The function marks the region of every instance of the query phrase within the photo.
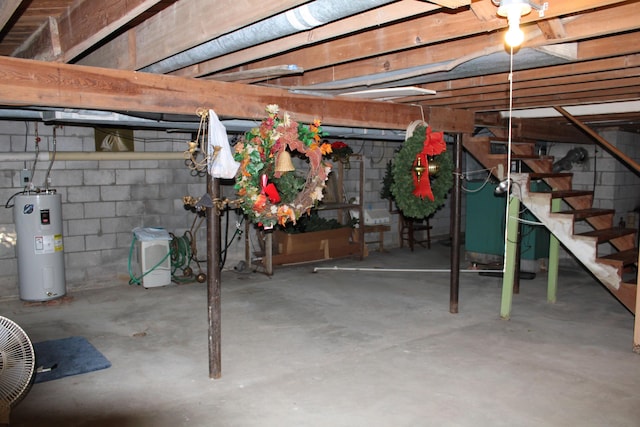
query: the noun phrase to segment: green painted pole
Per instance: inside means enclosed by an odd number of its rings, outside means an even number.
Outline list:
[[[558,281],[559,259],[559,255],[560,245],[558,240],[553,233],[550,233],[549,254],[548,276],[547,299],[548,303],[556,303]],[[551,212],[559,212],[561,205],[561,199],[552,199],[551,204]]]
[[[502,319],[509,319],[511,312],[516,262],[517,236],[519,224],[517,220],[519,216],[520,201],[515,197],[507,196],[510,197],[506,223],[506,239],[504,259],[504,267],[502,295],[500,315]]]

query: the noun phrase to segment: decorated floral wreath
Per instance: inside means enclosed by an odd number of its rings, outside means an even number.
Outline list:
[[[241,199],[240,207],[250,220],[268,230],[276,224],[284,225],[290,221],[295,224],[301,215],[305,214],[321,200],[331,166],[323,157],[331,152],[331,145],[320,140],[325,134],[321,129],[319,120],[308,126],[293,121],[288,113],[280,114],[278,105],[271,104],[266,107],[268,115],[259,126],[246,133],[243,138],[235,147],[234,159],[241,164],[236,178],[235,189]],[[309,170],[306,177],[299,176],[293,168],[283,168],[279,166],[291,155],[305,158],[309,164]]]
[[[391,167],[392,177],[390,188],[394,200],[398,208],[405,217],[420,219],[428,217],[444,204],[446,196],[453,184],[453,163],[450,155],[446,150],[442,132],[431,132],[431,128],[420,125],[416,127],[411,137],[407,139],[397,154]],[[432,167],[433,174],[429,173],[429,163]]]

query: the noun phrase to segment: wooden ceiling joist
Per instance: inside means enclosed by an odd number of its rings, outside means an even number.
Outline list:
[[[13,105],[93,109],[123,112],[136,112],[195,115],[198,108],[210,108],[215,110],[219,116],[228,118],[259,119],[264,116],[264,107],[269,104],[278,104],[283,110],[290,111],[297,121],[308,122],[318,119],[328,125],[391,129],[404,129],[413,121],[423,118],[440,130],[451,132],[473,132],[473,113],[466,111],[457,111],[447,108],[422,108],[418,106],[380,102],[355,100],[340,98],[324,98],[292,94],[282,89],[243,85],[235,83],[208,81],[145,73],[0,57],[0,91],[5,105]]]

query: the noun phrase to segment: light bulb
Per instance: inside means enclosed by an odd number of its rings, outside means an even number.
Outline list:
[[[522,30],[517,26],[510,26],[508,30],[505,35],[505,42],[508,46],[515,47],[519,46],[523,43],[524,39],[524,34]]]
[[[517,8],[512,8],[508,10],[508,14],[507,16],[509,28],[505,36],[505,41],[509,46],[514,47],[521,45],[524,40],[524,34],[520,27],[520,10]]]

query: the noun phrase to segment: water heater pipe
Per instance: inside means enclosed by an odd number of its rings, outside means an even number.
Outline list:
[[[58,161],[73,161],[128,160],[184,160],[184,152],[70,152],[59,152],[39,152],[35,158],[36,161],[51,161],[54,159]],[[0,162],[34,161],[34,157],[33,153],[26,153],[18,152],[16,153],[0,153]]]

